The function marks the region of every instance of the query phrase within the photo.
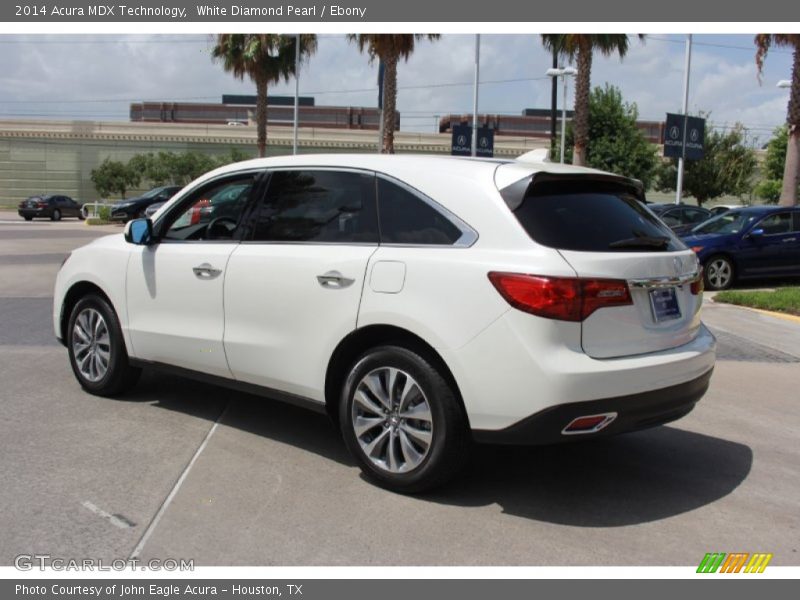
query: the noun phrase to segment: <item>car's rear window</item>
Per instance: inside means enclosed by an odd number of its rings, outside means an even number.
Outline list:
[[[671,251],[685,249],[683,243],[638,200],[632,191],[625,186],[614,182],[604,181],[559,179],[536,182],[529,186],[521,203],[513,212],[524,229],[537,243],[553,248],[578,251],[613,252]]]

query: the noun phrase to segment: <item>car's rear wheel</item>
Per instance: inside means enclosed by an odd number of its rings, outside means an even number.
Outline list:
[[[441,485],[459,473],[468,462],[471,443],[465,414],[453,387],[428,359],[406,348],[395,346],[383,346],[369,350],[355,362],[345,382],[340,405],[340,422],[345,443],[368,479],[381,486],[402,493],[416,493]]]
[[[52,221],[60,221],[61,219],[61,213],[59,209],[55,209],[52,213],[51,218]]]
[[[704,268],[705,288],[715,291],[725,290],[731,287],[734,281],[734,268],[731,259],[725,256],[717,255],[707,260]]]
[[[33,217],[31,216],[27,216],[23,218],[27,221],[32,221],[33,219]]]
[[[119,322],[113,309],[101,295],[90,294],[78,301],[71,312],[66,335],[70,361],[73,371],[81,386],[90,393],[103,396],[112,396],[122,393],[134,385],[140,376],[141,370],[130,366]]]

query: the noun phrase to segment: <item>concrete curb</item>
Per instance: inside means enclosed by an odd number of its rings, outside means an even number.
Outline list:
[[[735,307],[762,314],[797,323],[800,323],[800,316],[798,316],[787,313],[762,309],[731,303],[718,301],[712,298],[711,301],[719,305],[723,305]]]

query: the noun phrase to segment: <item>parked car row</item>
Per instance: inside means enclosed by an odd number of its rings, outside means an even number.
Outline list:
[[[53,194],[43,194],[29,197],[18,204],[18,214],[29,222],[35,218],[46,218],[56,221],[69,217],[74,217],[82,220],[86,216],[80,204],[68,196]],[[111,206],[111,219],[126,222],[130,219],[147,216],[152,216],[157,208],[161,206],[180,190],[181,186],[174,185],[157,187],[140,196],[119,201]]]
[[[665,204],[649,203],[648,208],[655,214],[696,253],[704,270],[705,288],[715,291],[727,289],[737,281],[749,279],[800,277],[800,209],[794,208],[762,206],[744,207],[740,205],[718,205],[709,210],[705,208],[680,204]]]
[[[800,277],[800,208],[756,206],[729,210],[702,223],[681,238],[695,252],[704,268],[706,287],[712,290],[722,290],[731,287],[737,280],[788,277]]]
[[[162,186],[154,188],[145,193],[140,196],[123,200],[118,202],[112,206],[111,219],[126,222],[132,219],[146,216],[146,212],[149,207],[158,203],[162,204],[167,201],[180,190],[182,186],[173,185],[171,186]]]

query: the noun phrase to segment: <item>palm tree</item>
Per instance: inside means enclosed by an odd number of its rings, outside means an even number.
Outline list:
[[[265,156],[267,139],[266,129],[267,121],[267,93],[269,84],[278,82],[282,79],[287,82],[295,73],[295,60],[296,36],[272,34],[218,34],[216,44],[212,50],[212,59],[221,61],[225,70],[242,80],[247,75],[256,85],[257,95],[256,112],[258,152],[260,157]],[[316,34],[301,34],[300,39],[301,62],[315,52],[317,47]]]
[[[542,34],[542,42],[546,49],[576,61],[575,107],[573,121],[574,146],[573,153],[573,164],[581,166],[586,165],[589,140],[589,102],[591,82],[591,70],[594,51],[600,51],[605,57],[617,53],[622,60],[629,48],[629,36],[624,34]],[[640,40],[645,36],[640,35]]]
[[[763,69],[763,65],[769,49],[773,45],[793,48],[793,61],[790,96],[787,114],[787,121],[789,133],[780,201],[780,205],[793,206],[798,204],[798,185],[800,185],[800,34],[759,34],[755,36],[756,54],[756,62],[760,78]]]
[[[397,83],[397,65],[401,57],[407,61],[414,50],[416,42],[425,39],[432,41],[439,39],[440,34],[349,34],[348,39],[357,44],[361,52],[367,52],[372,63],[376,57],[384,64],[383,105],[383,128],[382,153],[394,153],[394,133],[396,113]]]

